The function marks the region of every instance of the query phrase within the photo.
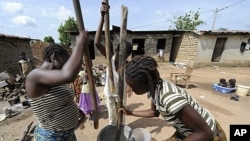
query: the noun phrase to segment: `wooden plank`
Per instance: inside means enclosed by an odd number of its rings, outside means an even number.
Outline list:
[[[104,18],[105,26],[104,24],[105,28],[105,43],[106,55],[108,62],[107,64],[109,76],[106,77],[109,77],[110,83],[109,81],[110,85],[111,89],[110,87],[111,92],[115,93],[114,92],[115,90],[114,81],[112,68],[111,61],[112,56],[111,51],[112,48],[111,47],[110,28],[109,30],[110,26],[110,23],[109,12],[105,14]],[[107,0],[103,0],[103,4],[104,2],[108,7],[109,5],[109,1]]]
[[[122,5],[122,18],[121,22],[120,37],[120,41],[119,58],[119,78],[118,83],[119,81],[118,90],[118,100],[117,105],[119,110],[123,105],[123,101],[124,89],[124,76],[125,58],[124,60],[126,53],[126,45],[127,27],[127,17],[128,11],[127,7],[126,7]],[[118,113],[117,131],[116,136],[116,141],[120,141],[122,128],[123,113]]]

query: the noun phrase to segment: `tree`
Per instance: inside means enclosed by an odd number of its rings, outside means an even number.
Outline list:
[[[204,21],[200,20],[199,17],[200,15],[198,11],[195,13],[191,11],[187,12],[189,13],[185,13],[185,16],[181,16],[177,18],[175,16],[174,19],[174,23],[175,29],[188,30],[196,30],[196,27],[202,24],[204,24]]]
[[[52,36],[45,36],[43,40],[44,40],[45,43],[55,43],[55,42]]]
[[[68,31],[78,31],[77,21],[72,17],[70,17],[63,23],[65,24],[61,24],[59,28],[58,27],[59,37],[60,43],[64,46],[69,47],[71,44],[71,38],[69,34],[65,32]]]

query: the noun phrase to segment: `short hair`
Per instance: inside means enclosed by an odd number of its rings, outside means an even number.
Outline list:
[[[139,82],[142,84],[146,82],[147,82],[150,87],[151,87],[150,89],[151,93],[153,91],[153,87],[159,82],[160,78],[160,76],[157,68],[158,66],[158,65],[155,59],[150,56],[138,55],[137,55],[126,65],[125,74],[126,75],[125,78],[130,80],[133,81]]]
[[[220,78],[219,82],[220,80],[220,83],[226,83],[226,79],[224,78]]]
[[[125,60],[132,52],[132,44],[130,42],[126,41],[126,43],[125,41],[126,45],[125,49],[126,47],[126,51],[125,58],[126,56]],[[117,54],[120,50],[120,42],[117,46],[117,49],[116,47],[115,51]]]
[[[236,79],[229,79],[229,85],[233,87],[235,87],[236,81]]]
[[[50,57],[54,52],[56,56],[57,55],[58,55],[62,57],[63,59],[68,60],[69,56],[70,56],[67,50],[60,45],[55,43],[53,43],[49,44],[45,49],[44,47],[43,56],[43,61],[47,61],[50,62],[51,60],[50,61]]]

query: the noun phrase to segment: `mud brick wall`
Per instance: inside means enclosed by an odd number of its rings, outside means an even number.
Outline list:
[[[180,46],[176,60],[176,62],[181,62],[188,63],[194,61],[196,57],[198,44],[199,42],[198,38],[200,38],[195,33],[187,32],[188,33],[184,33]]]
[[[43,60],[42,61],[42,56],[44,48],[48,46],[49,45],[43,42],[44,41],[36,40],[38,41],[34,41],[31,45],[31,49],[33,54],[34,59],[33,61],[35,66],[39,66],[41,65]]]
[[[6,71],[14,76],[16,76],[16,74],[20,74],[19,72],[18,61],[20,60],[18,56],[18,52],[19,53],[22,51],[26,53],[26,57],[29,58],[33,59],[30,43],[29,44],[30,40],[29,38],[24,38],[12,36],[7,36],[0,34],[0,72]]]

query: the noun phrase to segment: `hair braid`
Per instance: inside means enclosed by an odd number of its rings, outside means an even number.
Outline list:
[[[151,56],[137,55],[126,65],[126,69],[125,74],[126,74],[126,78],[128,78],[135,81],[143,83],[147,82],[150,87],[151,87],[150,89],[151,93],[154,89],[154,88],[159,81],[160,78],[159,73],[157,69],[158,65],[154,58],[150,57]]]
[[[62,57],[66,60],[69,58],[69,54],[67,50],[60,45],[59,44],[51,43],[53,44],[48,44],[50,45],[46,47],[43,52],[43,61],[50,61],[50,57],[54,52],[57,56],[58,55]]]

